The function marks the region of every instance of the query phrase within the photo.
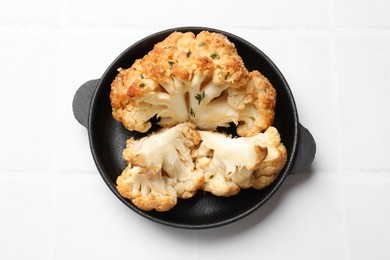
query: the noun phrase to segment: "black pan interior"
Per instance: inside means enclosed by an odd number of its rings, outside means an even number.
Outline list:
[[[181,228],[208,228],[223,225],[237,220],[254,211],[267,201],[280,185],[290,170],[295,154],[295,149],[297,141],[297,127],[298,119],[295,104],[290,90],[287,83],[280,72],[267,56],[251,44],[240,38],[229,33],[209,28],[195,27],[181,27],[160,32],[143,39],[127,49],[112,63],[102,77],[92,102],[89,120],[89,134],[92,153],[99,171],[108,186],[120,200],[133,210],[145,217],[163,224]],[[127,68],[131,66],[135,59],[141,58],[152,49],[155,43],[161,41],[173,31],[191,31],[196,34],[203,30],[213,31],[225,34],[235,45],[249,70],[257,69],[263,73],[271,82],[277,91],[276,115],[274,125],[278,128],[289,155],[288,164],[275,182],[267,188],[260,190],[249,189],[243,190],[237,195],[229,198],[217,197],[200,190],[193,198],[186,200],[179,200],[178,204],[169,212],[146,212],[138,210],[131,202],[121,197],[117,192],[115,188],[116,179],[126,166],[122,158],[122,152],[125,147],[125,140],[132,136],[140,137],[141,135],[135,132],[130,132],[112,118],[109,96],[111,83],[117,74],[117,67]]]

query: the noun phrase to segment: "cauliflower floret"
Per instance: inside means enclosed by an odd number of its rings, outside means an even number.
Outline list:
[[[196,154],[196,168],[202,170],[205,176],[205,182],[202,188],[218,196],[229,196],[237,194],[241,188],[251,188],[260,189],[265,187],[272,183],[277,177],[283,168],[287,160],[287,154],[285,146],[281,142],[280,135],[275,127],[270,127],[264,132],[251,137],[242,137],[234,138],[220,133],[205,131],[199,131],[202,142]]]
[[[185,88],[181,86],[182,82],[173,78],[171,82],[158,82],[150,77],[149,73],[143,71],[141,60],[137,60],[130,69],[118,69],[119,72],[112,84],[110,96],[113,113],[113,117],[117,120],[123,123],[126,128],[144,133],[149,130],[151,126],[150,119],[156,115],[161,118],[160,125],[165,126],[172,126],[179,123],[187,121],[188,116],[185,93]]]
[[[273,182],[278,176],[281,171],[285,165],[287,161],[287,151],[285,147],[281,142],[281,138],[279,133],[275,127],[270,127],[262,134],[258,134],[256,137],[259,145],[266,146],[268,152],[266,157],[260,165],[259,168],[254,171],[253,176],[253,183],[252,187],[256,189],[261,189],[267,186]]]
[[[205,176],[204,190],[218,196],[231,196],[237,194],[241,188],[248,188],[252,186],[252,173],[261,163],[267,155],[267,149],[258,145],[254,139],[245,137],[235,138],[219,133],[206,131],[199,131],[202,141],[196,155],[197,159],[196,168],[203,171]]]
[[[239,118],[239,124],[237,128],[237,134],[241,136],[253,136],[266,129],[273,124],[274,117],[274,113],[276,101],[276,92],[275,90],[267,78],[258,71],[255,70],[249,73],[249,82],[245,90],[241,92],[234,91],[234,89],[230,89],[229,97],[228,101],[231,106],[235,107],[240,111]]]
[[[167,183],[166,177],[161,174],[153,174],[152,172],[148,172],[145,168],[129,164],[127,167],[117,179],[117,189],[121,196],[131,200],[137,207],[145,211],[149,211],[154,209],[158,211],[166,211],[177,205],[177,195],[175,189]]]
[[[252,136],[264,130],[272,124],[274,111],[276,93],[269,81],[257,71],[248,72],[233,43],[225,36],[221,34],[204,31],[195,36],[192,32],[183,33],[174,32],[161,42],[156,44],[153,49],[141,59],[137,60],[129,69],[120,69],[118,74],[112,83],[110,96],[114,118],[130,130],[145,132],[151,127],[150,119],[156,115],[160,120],[158,124],[164,127],[171,127],[179,123],[190,121],[194,122],[199,129],[215,131],[219,127],[227,127],[232,122],[238,126],[237,131],[240,136]]]
[[[200,141],[200,137],[193,124],[189,123],[183,123],[169,129],[164,129],[156,133],[138,140],[131,138],[127,141],[127,146],[123,153],[123,157],[129,165],[117,179],[117,189],[122,196],[131,200],[139,209],[148,210],[167,211],[176,205],[177,198],[191,198],[204,183],[203,171],[195,169],[195,165],[191,156],[191,152],[196,148]]]

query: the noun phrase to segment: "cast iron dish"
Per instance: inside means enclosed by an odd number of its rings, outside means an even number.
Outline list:
[[[315,142],[310,132],[299,123],[297,110],[292,93],[286,81],[280,71],[264,53],[248,42],[230,33],[210,28],[198,27],[181,27],[158,32],[139,41],[124,51],[108,68],[100,79],[88,81],[79,88],[74,97],[73,104],[73,110],[76,118],[88,131],[91,151],[97,167],[102,177],[109,188],[124,204],[137,213],[146,218],[169,226],[192,229],[205,229],[225,225],[241,219],[261,207],[277,190],[288,175],[299,172],[310,165],[314,158],[316,147]],[[111,83],[117,74],[117,69],[130,67],[135,59],[141,58],[151,50],[156,43],[161,41],[174,31],[186,32],[191,31],[196,34],[203,30],[221,33],[225,35],[234,43],[248,70],[258,69],[270,80],[277,92],[277,99],[274,125],[280,132],[282,140],[288,151],[288,160],[286,166],[275,181],[269,186],[261,190],[247,189],[232,197],[219,197],[200,191],[192,198],[187,200],[179,200],[177,205],[169,212],[142,211],[137,208],[128,200],[120,196],[116,189],[116,180],[126,166],[121,154],[125,146],[126,140],[132,136],[138,137],[144,136],[136,132],[130,132],[112,118],[109,95]]]

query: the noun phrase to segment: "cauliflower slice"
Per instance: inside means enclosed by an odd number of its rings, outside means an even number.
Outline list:
[[[190,198],[201,188],[217,196],[231,196],[236,194],[243,188],[251,188],[260,189],[266,187],[274,181],[283,168],[287,160],[287,153],[276,128],[270,127],[264,132],[251,137],[243,137],[233,138],[224,134],[210,131],[197,131],[193,123],[181,123],[170,129],[163,129],[156,133],[137,140],[130,138],[127,142],[127,146],[123,153],[123,158],[129,163],[127,167],[117,179],[117,189],[122,196],[129,199],[140,209],[147,210],[167,211],[176,205],[178,198]]]
[[[252,136],[266,129],[273,122],[276,92],[269,81],[259,71],[248,72],[233,43],[225,36],[221,34],[204,31],[195,36],[192,32],[183,33],[174,32],[161,42],[157,43],[151,51],[141,59],[135,61],[129,69],[120,69],[118,74],[112,83],[110,96],[113,116],[117,121],[122,122],[127,129],[142,132],[148,131],[151,126],[150,119],[156,116],[161,120],[157,123],[163,127],[171,127],[180,123],[190,121],[194,122],[199,129],[215,131],[219,127],[228,127],[231,122],[238,126],[237,133],[241,136]]]
[[[122,196],[131,200],[139,209],[148,210],[167,211],[176,205],[177,198],[191,198],[203,184],[204,180],[202,171],[195,169],[195,165],[191,156],[192,150],[196,148],[200,141],[200,137],[193,124],[189,123],[183,123],[169,129],[163,129],[155,134],[136,140],[130,138],[127,142],[127,146],[123,153],[123,157],[129,165],[117,179],[117,189]]]
[[[267,155],[267,149],[258,145],[254,139],[245,137],[235,138],[219,133],[206,131],[199,131],[202,141],[196,155],[197,159],[196,168],[203,171],[205,176],[205,182],[203,186],[204,190],[218,196],[231,196],[237,194],[241,188],[248,188],[252,186],[252,173],[261,163]]]

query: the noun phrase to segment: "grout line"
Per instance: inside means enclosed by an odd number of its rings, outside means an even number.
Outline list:
[[[329,54],[330,76],[330,81],[332,97],[332,110],[335,120],[336,143],[337,163],[336,168],[338,172],[342,172],[344,168],[343,162],[342,147],[341,141],[342,139],[342,129],[340,100],[338,84],[337,56],[336,37],[338,30],[336,22],[336,15],[335,4],[334,0],[328,0],[329,45]],[[350,249],[349,244],[350,240],[347,219],[347,214],[345,194],[345,188],[341,177],[338,181],[338,185],[340,196],[340,206],[342,225],[343,243],[344,255],[344,259],[350,260]]]
[[[58,178],[54,177],[56,178],[52,178],[50,192],[50,204],[49,217],[49,221],[48,226],[49,224],[48,246],[48,259],[55,259],[56,249],[57,226],[58,206],[59,199],[58,198],[59,193],[58,195],[59,182]]]
[[[64,67],[63,63],[65,62],[65,32],[63,28],[57,30],[58,36],[58,54],[56,68],[57,73],[56,90],[56,110],[57,116],[55,120],[55,140],[56,140],[54,149],[56,150],[54,161],[54,168],[57,172],[60,169],[59,164],[59,150],[61,149],[60,145],[61,135],[60,137],[61,131],[61,119],[64,112],[62,108],[63,108],[64,102],[63,98],[60,98],[63,96],[64,88],[63,84],[65,77]]]
[[[342,224],[343,241],[344,245],[344,256],[346,260],[350,260],[351,259],[350,252],[350,240],[349,231],[348,218],[348,214],[345,191],[346,193],[345,184],[345,180],[344,178],[340,178],[339,180],[338,178],[338,183],[340,198],[340,208]]]
[[[60,24],[62,28],[64,28],[68,27],[69,23],[68,22],[68,0],[62,0],[61,3],[61,19]]]
[[[341,143],[342,137],[342,126],[341,113],[338,81],[337,54],[336,42],[337,28],[335,21],[334,11],[333,0],[328,0],[329,2],[329,38],[329,54],[330,76],[330,88],[333,99],[332,100],[332,112],[334,116],[335,120],[336,138],[337,150],[336,148],[337,158],[338,158],[336,168],[339,171],[343,171],[344,167],[342,160],[342,147]]]
[[[63,99],[59,97],[61,97],[62,91],[61,89],[63,77],[63,73],[61,67],[63,60],[64,53],[63,55],[63,40],[62,31],[57,31],[58,47],[57,57],[56,72],[57,73],[56,78],[55,88],[56,94],[55,93],[56,99],[55,108],[57,116],[54,120],[54,132],[55,130],[54,137],[55,143],[53,144],[55,153],[52,164],[52,169],[57,170],[59,169],[58,164],[59,157],[58,152],[60,148],[59,142],[60,138],[61,120],[60,122],[61,114],[61,108],[63,103]]]
[[[58,156],[60,148],[60,138],[61,120],[63,100],[61,97],[63,92],[63,84],[65,76],[64,68],[63,64],[65,60],[65,41],[64,28],[66,28],[67,22],[66,24],[67,7],[66,9],[67,0],[61,0],[61,18],[60,27],[55,29],[58,33],[58,54],[56,67],[57,72],[56,91],[57,98],[56,109],[57,114],[61,116],[56,117],[55,124],[55,146],[54,148],[56,152],[53,162],[54,166],[53,168],[57,171],[60,169],[59,162],[59,156]],[[55,259],[56,252],[57,234],[57,225],[59,194],[58,195],[59,181],[59,175],[55,174],[52,178],[52,183],[50,194],[49,230],[48,243],[48,259]]]
[[[150,25],[146,26],[128,25],[113,25],[91,24],[73,24],[69,23],[65,14],[62,14],[60,25],[30,24],[24,24],[20,25],[16,24],[0,24],[0,29],[12,29],[21,30],[25,29],[32,30],[43,30],[41,29],[49,30],[76,29],[111,30],[127,31],[135,29],[142,30],[161,30],[176,27],[180,27],[175,25]],[[224,30],[224,28],[229,28],[229,30],[252,30],[275,31],[296,31],[319,32],[327,32],[330,28],[337,32],[371,32],[375,31],[387,33],[390,33],[390,26],[337,26],[335,22],[331,22],[331,26],[311,26],[309,27],[301,26],[235,26],[228,25],[215,26],[215,28]],[[199,26],[212,27],[214,26],[204,25],[188,24],[184,26]],[[63,9],[67,9],[67,4],[62,4],[64,5]]]

